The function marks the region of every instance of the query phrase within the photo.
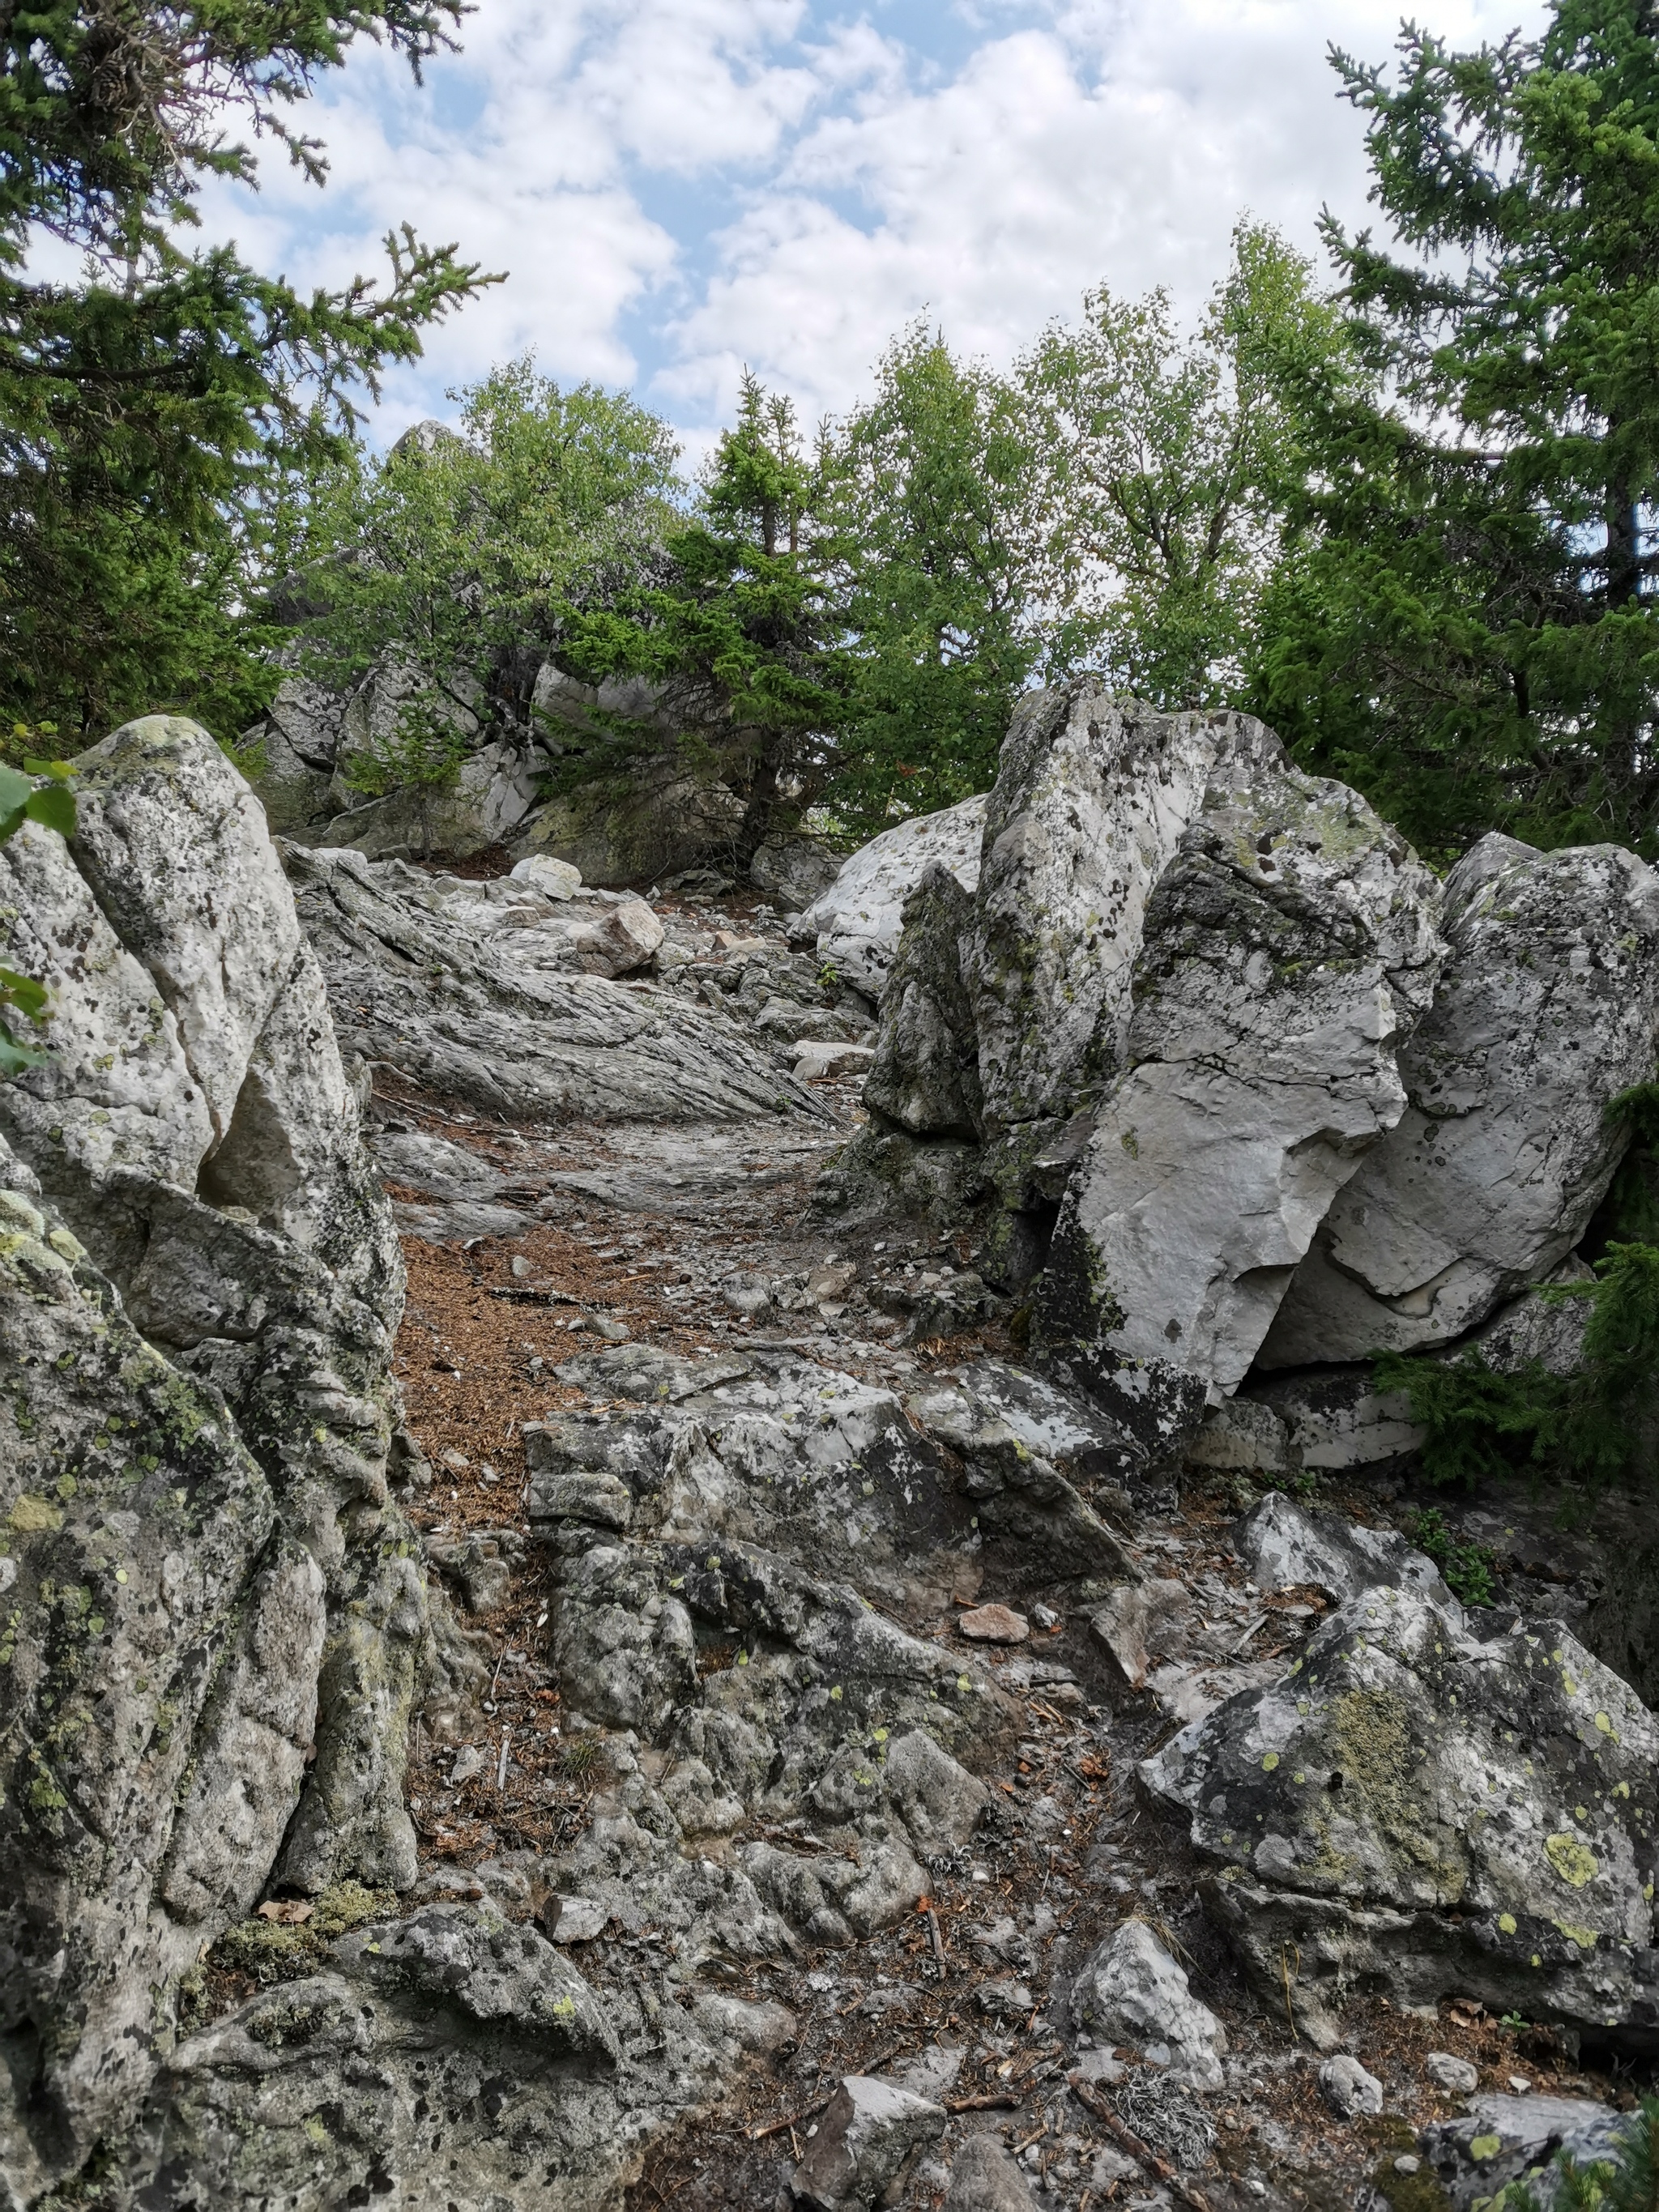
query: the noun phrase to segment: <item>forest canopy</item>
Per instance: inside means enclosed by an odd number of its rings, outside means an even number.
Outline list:
[[[295,127],[304,94],[362,34],[381,39],[418,70],[452,40],[459,0],[110,10],[68,0],[8,18],[0,81],[0,578],[8,721],[82,743],[137,710],[186,708],[231,743],[293,668],[348,686],[392,649],[410,672],[409,725],[376,773],[444,773],[458,698],[476,729],[526,726],[538,668],[550,663],[580,684],[637,678],[664,708],[649,726],[617,713],[557,749],[550,781],[623,776],[664,732],[739,790],[746,848],[818,808],[850,836],[987,787],[1012,704],[1024,686],[1087,669],[1160,705],[1249,707],[1280,729],[1302,763],[1353,781],[1438,862],[1496,826],[1546,846],[1605,837],[1659,851],[1654,502],[1659,459],[1659,40],[1636,0],[1559,0],[1540,33],[1462,52],[1409,27],[1389,65],[1334,53],[1335,89],[1364,118],[1376,225],[1352,234],[1327,215],[1323,269],[1247,217],[1204,313],[1188,328],[1164,293],[1132,300],[1099,285],[1002,370],[964,356],[925,320],[894,337],[856,407],[814,426],[751,377],[704,465],[687,471],[673,431],[628,394],[556,383],[521,360],[455,394],[456,422],[374,456],[362,439],[380,371],[489,279],[449,248],[392,237],[386,276],[304,297],[222,249],[190,248],[194,197],[206,175],[251,178],[260,137],[322,181],[322,152]],[[86,252],[91,274],[70,285],[36,275],[31,243],[45,235]]]

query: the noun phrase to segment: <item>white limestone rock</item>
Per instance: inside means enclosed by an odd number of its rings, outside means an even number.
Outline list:
[[[1130,1009],[1132,980],[1149,897],[1211,786],[1246,780],[1283,762],[1280,741],[1253,718],[1231,714],[1164,714],[1085,682],[1027,696],[1017,706],[984,818],[986,851],[963,969],[976,1023],[985,1125],[992,1132],[1066,1115],[1118,1072]]]
[[[1382,2083],[1351,2054],[1340,2054],[1324,2061],[1319,2070],[1320,2088],[1333,2109],[1342,2118],[1350,2121],[1382,2113],[1383,2100]]]
[[[1401,1068],[1411,1100],[1393,1133],[1367,1158],[1338,1199],[1285,1297],[1260,1356],[1264,1368],[1357,1359],[1378,1348],[1407,1351],[1455,1340],[1550,1273],[1578,1243],[1616,1168],[1625,1140],[1601,1123],[1607,1101],[1622,1089],[1652,1079],[1659,1006],[1659,875],[1630,853],[1607,845],[1538,854],[1509,839],[1486,838],[1460,862],[1447,882],[1449,954],[1432,1008],[1402,1050]]]
[[[1306,1512],[1281,1492],[1273,1492],[1252,1509],[1235,1530],[1234,1547],[1259,1589],[1268,1591],[1312,1585],[1341,1603],[1371,1588],[1394,1587],[1416,1590],[1436,1603],[1450,1605],[1453,1595],[1431,1560],[1396,1531],[1380,1531],[1348,1521],[1341,1514]]]
[[[515,862],[510,872],[510,880],[521,883],[544,897],[561,901],[572,897],[581,889],[582,880],[580,870],[568,862],[538,852]]]
[[[978,794],[939,813],[907,819],[884,831],[846,860],[834,881],[790,927],[792,940],[815,944],[819,957],[872,1000],[881,996],[898,946],[904,903],[933,864],[945,866],[969,893],[978,884],[981,833],[986,817],[987,799]]]
[[[1071,2001],[1074,2023],[1100,2043],[1133,2049],[1152,2063],[1168,2067],[1172,2075],[1200,2089],[1213,2090],[1224,2085],[1222,2061],[1228,2045],[1225,2032],[1217,2016],[1191,1993],[1187,1975],[1144,1922],[1128,1919],[1088,1957],[1073,1986]]]
[[[1271,768],[1249,781],[1212,791],[1148,903],[1123,1072],[1110,1089],[1062,1205],[1038,1313],[1043,1336],[1058,1352],[1076,1345],[1097,1389],[1156,1447],[1194,1429],[1205,1404],[1234,1391],[1250,1367],[1291,1275],[1336,1194],[1406,1107],[1395,1054],[1426,1005],[1439,967],[1438,890],[1432,875],[1357,794],[1340,784]]]

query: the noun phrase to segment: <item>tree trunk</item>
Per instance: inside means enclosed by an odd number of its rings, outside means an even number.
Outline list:
[[[770,831],[778,799],[778,752],[775,738],[764,743],[757,762],[737,842],[736,860],[745,872]]]
[[[1638,597],[1640,580],[1640,508],[1627,483],[1619,483],[1610,486],[1606,514],[1607,538],[1605,602],[1609,609],[1631,606]]]

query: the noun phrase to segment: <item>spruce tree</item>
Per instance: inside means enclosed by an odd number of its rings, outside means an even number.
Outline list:
[[[1275,580],[1255,659],[1255,700],[1312,763],[1356,781],[1430,852],[1449,854],[1494,824],[1547,845],[1610,838],[1659,850],[1659,624],[1654,598],[1659,460],[1659,40],[1648,0],[1559,0],[1542,33],[1460,52],[1415,27],[1402,33],[1396,76],[1334,54],[1345,94],[1366,118],[1373,193],[1389,235],[1349,234],[1328,214],[1323,220],[1372,390],[1308,379],[1303,399],[1321,428],[1299,512],[1300,538]]]

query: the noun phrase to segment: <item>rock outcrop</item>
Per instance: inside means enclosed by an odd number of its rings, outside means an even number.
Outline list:
[[[1249,1370],[1287,1285],[1336,1194],[1407,1104],[1395,1054],[1428,1002],[1440,961],[1434,878],[1353,792],[1274,766],[1211,791],[1146,902],[1122,1059],[1066,1189],[1039,1307],[1039,1328],[1054,1352],[1081,1345],[1097,1382],[1156,1445],[1195,1428],[1205,1404],[1232,1393]]]
[[[973,1011],[963,978],[961,960],[974,914],[972,900],[957,877],[934,861],[903,903],[900,940],[887,983],[883,1016],[864,1093],[866,1104],[910,1136],[976,1139],[981,1133],[981,1097]]]
[[[8,1585],[0,1922],[10,2050],[0,2130],[11,2187],[26,2202],[131,2118],[167,2040],[181,1974],[274,1876],[313,1893],[347,1875],[373,1885],[411,1880],[416,1848],[401,1788],[407,1719],[427,1683],[477,1671],[432,1607],[387,1480],[398,1411],[389,1360],[404,1290],[401,1261],[334,1043],[321,984],[255,799],[217,748],[195,725],[158,717],[131,725],[82,758],[73,848],[27,825],[0,853],[8,960],[49,981],[48,1063],[0,1091],[7,1194],[0,1321],[14,1384],[0,1404],[0,1489]]]
[[[821,961],[835,968],[839,976],[876,1000],[883,994],[901,933],[905,903],[930,866],[941,866],[971,894],[979,880],[981,842],[988,802],[976,796],[936,814],[904,820],[880,834],[844,862],[832,884],[798,917],[790,932],[795,941],[813,945]]]
[[[1411,1102],[1390,1136],[1370,1153],[1338,1198],[1282,1304],[1261,1356],[1268,1369],[1353,1360],[1378,1349],[1407,1351],[1459,1340],[1554,1268],[1577,1245],[1619,1164],[1626,1138],[1602,1119],[1609,1098],[1651,1078],[1659,1012],[1659,875],[1629,852],[1604,845],[1541,854],[1506,838],[1486,837],[1460,862],[1447,881],[1449,957],[1431,1011],[1403,1047],[1400,1067]]]
[[[1212,785],[1246,784],[1284,762],[1279,741],[1259,722],[1237,714],[1164,714],[1112,696],[1089,682],[1026,697],[1017,707],[984,817],[984,848],[966,976],[974,1005],[987,1127],[1003,1133],[1062,1121],[1097,1095],[1119,1068],[1148,901]]]

